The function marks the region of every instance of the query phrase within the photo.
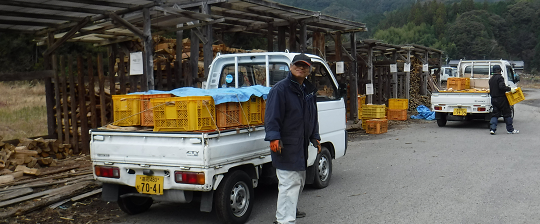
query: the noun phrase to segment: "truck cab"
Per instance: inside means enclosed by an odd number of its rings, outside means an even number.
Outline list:
[[[447,81],[448,78],[457,77],[457,68],[451,67],[441,67],[440,78],[441,81]]]

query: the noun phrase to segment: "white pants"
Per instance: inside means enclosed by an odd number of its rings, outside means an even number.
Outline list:
[[[292,171],[276,169],[276,174],[278,178],[279,182],[278,187],[279,192],[278,195],[277,204],[276,219],[278,223],[283,224],[294,224],[296,220],[296,211],[299,195],[302,191],[304,186],[306,175],[306,171]]]

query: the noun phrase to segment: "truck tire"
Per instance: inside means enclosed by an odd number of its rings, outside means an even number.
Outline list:
[[[321,153],[318,154],[314,165],[316,170],[314,178],[313,186],[316,188],[321,189],[326,187],[329,185],[332,174],[332,159],[331,155],[329,151],[326,147],[322,146]]]
[[[132,215],[141,213],[146,211],[150,208],[153,203],[153,199],[149,197],[139,197],[134,196],[130,197],[119,197],[117,202],[122,211],[123,211],[128,214]],[[124,189],[121,189],[120,195],[127,193],[136,193],[137,191],[133,188],[128,190]]]
[[[444,113],[440,113],[440,118],[437,119],[437,123],[439,127],[444,127],[446,125],[447,121],[446,114]]]
[[[222,223],[231,224],[236,224],[245,223],[248,219],[252,211],[254,194],[253,185],[250,177],[244,172],[240,170],[237,170],[225,176],[225,178],[215,192],[214,202],[217,216]]]

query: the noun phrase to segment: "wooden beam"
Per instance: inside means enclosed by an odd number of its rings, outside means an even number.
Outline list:
[[[167,13],[174,14],[174,17],[171,18],[178,18],[185,17],[190,18],[195,20],[199,20],[208,22],[212,21],[213,16],[195,12],[190,11],[181,9],[177,9],[172,7],[154,7],[155,10],[159,10]]]
[[[59,24],[47,22],[28,21],[12,20],[5,20],[1,19],[0,22],[0,24],[10,25],[14,25],[33,26],[46,26],[44,27],[52,26],[56,26]]]
[[[351,61],[350,76],[350,119],[356,123],[357,120],[362,118],[358,118],[358,86],[357,59],[358,58],[355,57],[351,58],[352,62]],[[356,56],[356,37],[355,33],[351,33],[350,36],[351,50],[351,54]]]
[[[111,12],[110,14],[109,12],[109,17],[115,21],[119,23],[135,34],[140,38],[143,40],[145,39],[145,36],[143,32],[138,28],[133,25],[127,21],[121,18],[113,12]]]
[[[138,6],[133,4],[129,4],[114,2],[107,1],[93,0],[62,0],[62,1],[79,3],[93,5],[107,6],[111,7],[124,8],[128,8]]]
[[[77,32],[83,27],[90,21],[90,17],[87,17],[80,21],[77,26],[74,27],[59,40],[57,41],[44,52],[43,55],[46,56],[50,55],[53,52],[60,46],[64,43],[69,39]]]
[[[15,81],[30,80],[41,79],[52,78],[54,75],[54,70],[44,70],[42,71],[23,72],[5,73],[0,73],[0,81]]]
[[[69,21],[79,21],[85,18],[80,17],[70,16],[59,15],[41,14],[34,13],[20,12],[19,12],[0,10],[0,14],[4,16],[21,17],[27,18],[46,19],[56,20]]]
[[[207,25],[203,27],[203,34],[208,42],[204,43],[203,50],[204,59],[203,57],[204,70],[204,78],[207,78],[209,73],[209,68],[211,63],[213,59],[213,50],[212,46],[213,42],[213,32],[212,25]],[[202,7],[201,8],[201,12],[204,14],[210,15],[211,13],[211,7],[209,4],[203,3]]]
[[[271,23],[274,22],[274,19],[272,18],[263,17],[258,15],[254,15],[243,13],[234,13],[226,11],[213,11],[212,13],[215,15],[230,17],[247,20],[258,21],[267,23]]]
[[[40,3],[25,2],[19,1],[15,1],[9,0],[11,1],[0,1],[0,5],[5,5],[22,7],[31,8],[44,9],[61,11],[66,12],[77,12],[95,14],[102,14],[106,13],[106,11],[93,9],[85,7],[73,7],[61,5],[55,5]]]

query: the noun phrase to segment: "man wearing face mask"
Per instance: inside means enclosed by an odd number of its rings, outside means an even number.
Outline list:
[[[279,180],[276,219],[275,224],[295,223],[296,218],[306,217],[306,213],[298,211],[297,206],[299,195],[303,189],[305,183],[308,152],[308,147],[310,142],[321,151],[316,100],[317,89],[305,78],[309,75],[312,62],[310,57],[302,53],[295,56],[290,64],[290,72],[287,77],[274,85],[270,91],[266,102],[265,121],[266,141],[270,141],[270,146],[273,165],[276,169],[276,174]]]

